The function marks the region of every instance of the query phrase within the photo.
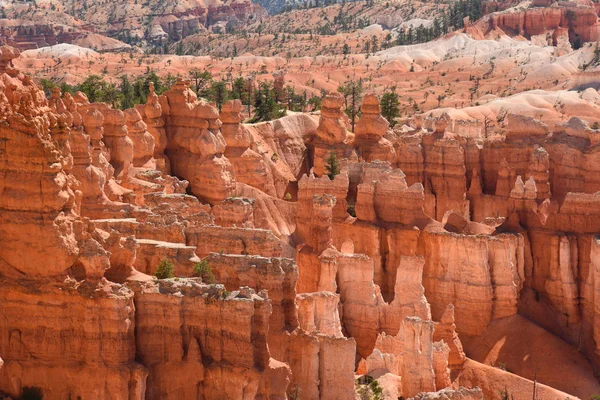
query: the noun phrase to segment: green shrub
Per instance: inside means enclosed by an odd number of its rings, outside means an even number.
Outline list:
[[[200,262],[195,264],[193,270],[193,276],[202,278],[202,281],[205,283],[211,284],[215,282],[215,278],[207,260],[203,258]]]
[[[359,379],[357,382],[358,387],[356,391],[360,400],[382,400],[383,390],[377,381],[370,376],[366,375]]]
[[[174,265],[167,259],[163,259],[159,264],[156,270],[155,275],[158,279],[165,279],[172,278],[174,275]]]
[[[350,216],[355,217],[356,217],[355,206],[354,204],[349,204],[347,208],[347,212]]]
[[[326,163],[325,168],[328,176],[330,180],[333,180],[336,175],[340,174],[340,168],[339,163],[337,158],[337,154],[332,151],[331,151],[329,156],[326,160]]]
[[[22,394],[20,398],[22,400],[43,400],[44,397],[41,388],[33,386],[25,386],[22,390]]]

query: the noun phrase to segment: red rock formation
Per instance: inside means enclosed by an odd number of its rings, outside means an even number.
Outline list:
[[[444,389],[434,393],[421,393],[412,398],[415,400],[432,400],[436,399],[459,400],[483,400],[484,398],[483,392],[477,387],[470,389],[462,387],[457,388],[459,389]]]
[[[144,166],[154,155],[154,137],[148,132],[146,123],[144,123],[140,114],[136,109],[128,109],[124,111],[126,119],[126,124],[128,133],[128,137],[132,140],[133,146],[133,158],[132,162],[133,166],[138,167]]]
[[[435,323],[434,336],[435,342],[444,341],[449,347],[448,364],[450,368],[454,369],[462,366],[466,359],[462,344],[456,332],[456,327],[454,317],[454,305],[449,305],[442,316],[439,323]]]
[[[285,396],[286,381],[289,377],[289,367],[271,359],[267,344],[268,324],[271,305],[266,298],[248,288],[228,294],[220,286],[209,286],[186,280],[176,281],[166,280],[157,282],[139,282],[132,286],[136,297],[136,343],[138,359],[149,369],[146,396],[153,398],[185,398],[199,396],[212,398],[224,395],[229,398],[281,398]],[[224,331],[231,332],[225,341],[222,335]]]
[[[343,337],[338,309],[340,296],[331,292],[313,292],[300,294],[295,299],[298,311],[299,326],[306,332],[310,334],[322,334],[334,337]]]
[[[11,96],[20,98],[19,103],[3,117],[6,122],[0,129],[0,137],[2,141],[2,157],[0,161],[0,186],[3,190],[0,199],[1,218],[0,227],[0,255],[8,272],[37,276],[59,276],[72,266],[78,254],[77,236],[84,228],[75,216],[79,194],[73,190],[73,182],[65,171],[60,153],[56,148],[49,131],[53,117],[54,125],[58,123],[56,114],[52,115],[45,100],[39,105],[33,96],[39,93],[34,84],[25,85],[19,77],[14,78],[4,75],[4,91],[8,83],[14,86]],[[1,47],[3,59],[14,57],[14,53],[7,54],[6,47]],[[48,257],[52,259],[52,263],[41,262]]]
[[[311,143],[314,154],[312,166],[313,164],[314,173],[320,176],[326,173],[326,160],[332,152],[336,154],[338,160],[349,158],[352,152],[351,142],[353,141],[353,134],[348,131],[349,127],[349,120],[346,114],[342,110],[344,103],[344,98],[338,93],[325,95],[322,102],[321,116],[315,136]]]
[[[220,226],[229,227],[254,228],[254,199],[233,197],[225,200],[219,204],[213,207],[212,211],[215,219],[215,223]]]
[[[169,159],[165,156],[164,152],[167,146],[167,138],[164,127],[164,121],[162,117],[162,108],[158,97],[154,91],[154,84],[150,81],[149,88],[149,92],[146,104],[136,106],[136,108],[142,117],[147,127],[148,133],[150,133],[154,139],[154,147],[153,156],[156,161],[156,165],[157,169],[169,175],[170,171],[170,166]]]
[[[0,29],[0,36],[3,40],[7,44],[21,50],[35,49],[62,43],[73,43],[88,36],[90,32],[73,26],[68,26],[57,24],[50,22],[45,23],[37,21],[13,20],[3,19]],[[131,47],[126,44],[113,39],[109,39],[115,44],[112,50],[121,50]]]
[[[234,172],[230,162],[224,155],[226,144],[225,140],[220,131],[221,124],[216,108],[202,101],[198,101],[186,82],[180,80],[172,89],[166,92],[164,102],[168,106],[161,108],[166,122],[165,128],[168,139],[166,153],[169,158],[173,174],[189,181],[192,193],[201,199],[213,204],[217,203],[234,194],[235,184]]]
[[[364,165],[362,175],[358,190],[355,209],[357,218],[363,221],[372,221],[380,220],[405,224],[409,224],[420,218],[425,218],[424,209],[424,193],[422,184],[417,183],[408,188],[403,172],[398,169],[393,169],[387,164],[372,163]],[[393,198],[393,204],[389,200]]]
[[[355,143],[358,148],[358,156],[368,162],[377,160],[391,162],[395,161],[396,153],[391,143],[383,137],[387,133],[389,126],[389,122],[380,115],[381,110],[378,98],[373,94],[368,94],[364,96],[361,108],[362,114],[355,127]]]
[[[5,363],[0,379],[0,387],[14,397],[20,396],[23,386],[38,386],[49,399],[63,396],[105,398],[125,395],[137,399],[143,398],[147,370],[135,362],[133,298],[131,291],[121,285],[108,282],[102,277],[110,265],[109,254],[96,239],[101,240],[87,220],[80,217],[79,210],[82,193],[75,190],[79,183],[70,172],[75,169],[70,146],[71,124],[81,124],[80,117],[67,113],[72,104],[66,105],[54,94],[50,108],[41,92],[31,81],[18,73],[13,76],[3,74],[1,91],[7,92],[6,83],[12,88],[4,98],[14,103],[7,108],[0,134],[2,138],[2,156],[0,160],[2,196],[0,202],[3,217],[0,221],[0,264],[2,292],[2,314],[0,347]],[[7,71],[7,63],[16,52],[2,47],[3,71]],[[67,274],[76,277],[81,282],[66,278]]]
[[[378,337],[375,347],[380,353],[387,369],[394,374],[402,377],[402,396],[413,396],[421,392],[435,391],[435,379],[433,363],[434,362],[432,337],[433,333],[433,323],[429,321],[424,321],[417,317],[407,317],[402,321],[398,334],[394,336],[382,335]],[[368,370],[374,370],[373,366],[369,366]]]
[[[458,330],[474,336],[484,329],[492,318],[498,318],[516,313],[517,302],[520,288],[523,283],[523,240],[520,235],[484,236],[470,236],[445,233],[426,232],[422,234],[421,238],[426,256],[423,281],[427,297],[432,307],[432,314],[435,320],[439,320],[448,304],[454,304]]]
[[[340,173],[332,180],[327,176],[323,176],[318,178],[313,175],[305,175],[299,180],[298,208],[299,233],[303,238],[303,240],[311,236],[308,232],[302,232],[304,226],[310,226],[309,222],[305,225],[301,222],[310,217],[310,210],[313,206],[313,200],[314,196],[322,196],[326,194],[335,197],[335,204],[333,205],[332,218],[339,220],[344,220],[348,217],[347,210],[348,205],[346,200],[348,193],[349,180],[347,173]]]
[[[176,273],[190,273],[194,262],[199,260],[194,253],[196,246],[185,246],[185,228],[199,227],[212,221],[208,212],[194,197],[173,193],[186,185],[146,168],[156,192],[144,194],[144,209],[108,200],[107,192],[114,194],[122,188],[114,182],[114,170],[127,182],[137,179],[125,171],[136,153],[150,161],[153,152],[137,111],[127,111],[132,132],[140,135],[142,140],[128,141],[126,116],[103,105],[90,105],[82,95],[61,99],[59,91],[54,93],[49,104],[30,80],[17,73],[14,77],[2,76],[2,82],[11,84],[6,101],[0,162],[2,197],[0,278],[3,320],[0,324],[0,347],[5,363],[0,379],[0,389],[17,398],[24,386],[37,386],[46,397],[132,398],[197,396],[215,397],[217,393],[227,393],[232,398],[285,398],[290,372],[288,366],[270,358],[267,343],[272,302],[246,288],[230,296],[219,286],[201,285],[192,281],[152,282],[142,275],[139,283],[129,283],[137,292],[135,303],[132,291],[120,284],[106,282],[104,275],[121,282],[140,275],[133,266],[152,274],[159,260],[166,258],[177,262]],[[205,320],[190,314],[190,331],[181,330],[169,319],[157,320],[155,311],[162,306],[166,317],[178,303],[183,321],[187,312],[200,313]],[[239,344],[216,345],[209,337],[220,338],[224,329],[238,330]],[[295,293],[292,289],[280,303],[291,317],[288,329],[294,329]],[[182,347],[163,347],[164,353],[156,353],[154,343],[165,339]],[[80,207],[98,217],[94,224],[79,216]],[[173,341],[164,333],[168,327],[175,329],[183,340]],[[136,218],[115,218],[116,208],[123,208]],[[222,324],[216,328],[213,309],[222,312]],[[181,380],[173,380],[165,368],[177,370]],[[104,147],[105,127],[108,132],[109,151]],[[273,333],[281,313],[273,314]],[[8,61],[14,52],[8,50],[1,55]],[[152,236],[175,241],[153,241]],[[274,236],[272,247],[282,243]],[[218,335],[209,332],[208,321]],[[39,338],[39,328],[46,332]],[[268,245],[257,247],[262,252]],[[294,278],[287,285],[293,288]]]
[[[242,118],[241,116],[242,104],[240,100],[229,100],[223,106],[220,115],[220,119],[223,124],[221,128],[222,133],[227,145],[225,156],[229,159],[233,166],[236,180],[257,188],[268,194],[275,196],[277,195],[273,182],[273,178],[270,169],[266,166],[262,156],[250,148],[252,141],[252,137],[248,129],[241,124]]]
[[[1,306],[3,318],[0,327],[2,334],[0,346],[5,362],[0,377],[0,388],[16,398],[20,396],[23,386],[40,387],[47,398],[59,398],[63,396],[102,398],[126,396],[133,399],[144,399],[147,370],[135,361],[134,318],[133,292],[123,286],[103,281],[98,286],[67,280],[63,283],[12,283],[2,280]]]
[[[128,136],[125,113],[120,110],[111,108],[105,104],[98,104],[93,106],[103,114],[103,124],[104,132],[102,140],[106,146],[109,161],[114,169],[114,176],[124,182],[128,180],[129,169],[133,161],[133,141]]]
[[[536,120],[509,115],[507,134],[488,139],[467,137],[448,131],[448,116],[428,120],[424,127],[384,132],[375,97],[367,95],[355,137],[347,131],[339,97],[328,96],[318,127],[314,116],[295,116],[276,122],[247,126],[241,124],[239,102],[226,103],[219,118],[215,108],[198,100],[183,81],[160,98],[151,92],[148,104],[123,112],[88,102],[82,94],[61,97],[56,90],[48,102],[34,84],[8,64],[16,52],[3,48],[0,54],[0,173],[0,281],[1,291],[0,352],[5,364],[0,373],[0,389],[18,397],[23,386],[39,386],[47,398],[74,396],[101,398],[272,398],[346,399],[355,397],[355,373],[376,378],[387,396],[481,398],[480,391],[441,389],[480,385],[485,396],[494,397],[504,385],[527,395],[531,381],[466,359],[468,344],[500,324],[525,316],[578,347],[597,366],[599,345],[598,271],[600,219],[596,130],[577,118],[551,129]],[[218,284],[187,278],[204,256]],[[323,175],[324,160],[333,150],[342,161],[341,172],[332,179]],[[173,263],[176,278],[159,280],[150,277],[164,258]],[[378,162],[383,135],[397,155]],[[176,175],[189,179],[193,196],[184,193],[189,183],[167,175],[169,160]],[[596,388],[588,379],[584,373],[585,389],[566,387],[586,396]],[[540,385],[540,393],[554,399],[558,391]],[[244,161],[244,154],[263,154]],[[274,180],[252,179],[257,174]],[[288,189],[292,198],[280,199]]]
[[[407,317],[415,316],[425,320],[431,320],[431,313],[430,308],[424,293],[424,289],[421,283],[422,279],[424,260],[422,256],[402,256],[400,262],[396,271],[395,294],[393,301],[385,305],[380,312],[382,330],[388,334],[393,335],[397,334],[398,328],[403,320]]]
[[[284,354],[285,350],[277,347],[281,345],[279,336],[286,332],[292,332],[298,325],[298,319],[295,302],[296,298],[296,282],[298,274],[296,266],[292,259],[239,255],[221,255],[212,253],[207,259],[209,265],[214,274],[215,281],[221,283],[229,290],[233,290],[242,286],[252,287],[256,290],[264,290],[269,293],[272,310],[269,321],[269,348],[276,354]]]
[[[529,9],[510,10],[493,13],[476,22],[470,29],[477,28],[486,34],[495,29],[500,29],[510,35],[522,35],[528,37],[544,34],[548,32],[555,32],[561,29],[568,29],[571,41],[590,42],[597,41],[600,36],[600,26],[596,9],[592,4],[583,2],[566,2],[556,5],[539,7],[533,4]]]

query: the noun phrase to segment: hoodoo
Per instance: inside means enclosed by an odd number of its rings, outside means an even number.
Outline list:
[[[130,3],[118,0],[105,7],[56,0],[53,4],[9,2],[3,6],[0,35],[8,45],[0,45],[0,399],[297,400],[497,399],[534,400],[596,399],[600,394],[600,107],[599,7],[588,0],[515,2],[404,3],[398,0],[340,3],[222,2]]]

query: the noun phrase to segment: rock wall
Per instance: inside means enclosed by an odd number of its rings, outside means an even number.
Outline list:
[[[361,148],[374,133],[376,100],[367,95],[363,112],[363,123],[354,136],[332,134],[343,131],[332,96],[329,100],[331,107],[323,115],[313,143],[330,142],[330,148],[353,147],[333,181],[313,169],[315,176],[302,177],[299,187],[297,264],[299,269],[299,292],[334,291],[340,294],[342,331],[356,340],[360,374],[367,374],[377,369],[390,371],[390,364],[374,341],[378,334],[397,335],[402,319],[412,317],[435,321],[436,332],[431,340],[433,380],[437,390],[450,383],[450,371],[460,371],[465,362],[465,354],[457,334],[472,336],[481,335],[492,321],[522,313],[570,343],[579,343],[581,351],[589,357],[596,358],[593,282],[594,236],[599,228],[594,220],[597,198],[595,155],[596,131],[577,118],[552,128],[534,119],[508,114],[508,127],[500,139],[478,141],[446,131],[449,117],[443,115],[430,123],[431,129],[405,130],[400,134],[386,136],[397,153],[392,161],[368,156]],[[415,385],[413,395],[426,386],[397,371],[380,382],[399,380],[403,385],[392,384],[394,393],[402,393],[398,386]],[[320,198],[336,197],[323,212],[317,211]],[[351,269],[352,260],[362,260],[358,269]],[[344,206],[337,207],[341,198]]]
[[[151,91],[147,104],[123,112],[102,104],[90,104],[82,93],[64,96],[55,90],[48,101],[34,83],[9,64],[19,53],[4,46],[0,51],[0,309],[1,390],[17,398],[25,386],[36,386],[49,399],[73,397],[152,399],[166,398],[351,399],[376,378],[387,396],[427,398],[424,391],[451,398],[482,398],[477,390],[449,388],[479,385],[488,397],[504,382],[525,388],[530,381],[468,361],[460,338],[480,336],[492,325],[520,314],[573,344],[598,366],[598,270],[600,218],[596,131],[579,118],[551,128],[536,120],[509,115],[507,132],[491,141],[449,133],[447,114],[416,128],[391,132],[380,115],[377,97],[366,95],[355,134],[349,133],[341,96],[327,95],[318,126],[312,116],[252,127],[241,124],[239,102],[226,103],[221,111],[197,99],[184,80],[160,97]],[[330,179],[324,165],[332,152],[340,162],[339,173]],[[274,149],[281,150],[281,160],[273,160]],[[260,155],[257,137],[265,139]],[[283,194],[297,183],[293,196]]]
[[[225,393],[228,398],[284,398],[290,379],[290,366],[271,358],[268,347],[269,323],[275,332],[291,331],[297,326],[293,261],[280,261],[287,275],[280,281],[272,268],[264,271],[271,277],[263,281],[262,274],[244,283],[268,287],[277,299],[274,314],[265,290],[258,295],[253,289],[205,285],[194,279],[153,280],[158,264],[170,259],[178,276],[190,276],[198,259],[195,246],[185,244],[204,227],[212,227],[216,238],[230,244],[230,229],[214,226],[210,205],[200,204],[197,198],[183,194],[188,183],[163,173],[170,167],[155,139],[167,146],[162,124],[163,110],[169,111],[168,98],[150,97],[149,104],[139,110],[117,111],[104,104],[90,104],[82,93],[71,96],[54,91],[49,101],[29,78],[13,69],[9,61],[19,55],[13,48],[1,47],[0,114],[1,221],[0,284],[2,288],[0,342],[3,364],[0,374],[0,390],[17,399],[25,387],[37,388],[47,399],[80,398],[215,398]],[[239,252],[284,254],[284,244],[270,231],[257,229],[240,238],[265,237],[266,242]],[[289,286],[284,298],[276,296],[279,283]],[[223,262],[227,269],[239,264],[235,262]],[[148,132],[144,118],[153,124]],[[163,342],[159,353],[155,344]],[[218,313],[221,323],[214,324]]]
[[[533,7],[523,10],[510,10],[493,13],[476,22],[473,26],[479,28],[485,34],[496,29],[500,29],[510,35],[522,35],[528,37],[544,34],[553,34],[563,29],[567,29],[571,44],[578,40],[580,44],[597,41],[600,36],[600,26],[596,8],[590,3],[571,1],[573,2],[561,2],[555,5],[547,7]],[[557,46],[555,37],[551,45]]]
[[[218,286],[201,285],[192,281],[171,281],[155,283],[139,283],[134,286],[136,311],[136,356],[149,370],[146,398],[215,398],[223,395],[229,398],[248,399],[283,396],[290,368],[271,361],[267,345],[268,322],[271,309],[271,303],[250,289],[230,293]],[[222,336],[224,332],[231,332],[226,339]]]

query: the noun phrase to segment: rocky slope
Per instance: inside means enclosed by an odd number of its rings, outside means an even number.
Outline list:
[[[299,9],[261,18],[246,26],[232,30],[215,33],[204,31],[188,37],[182,43],[186,54],[223,56],[240,55],[246,53],[265,56],[275,55],[296,57],[310,55],[326,55],[348,53],[363,53],[365,44],[376,38],[375,50],[391,46],[396,39],[398,30],[407,29],[411,26],[431,26],[435,19],[440,20],[450,5],[424,2],[407,2],[392,0],[371,2],[363,1],[350,2],[306,9]]]
[[[266,10],[248,0],[206,1],[195,0],[187,1],[150,1],[142,2],[125,0],[120,2],[95,2],[66,0],[50,3],[41,0],[30,3],[10,1],[3,5],[3,17],[9,19],[4,24],[13,25],[20,25],[18,21],[35,22],[29,29],[19,29],[16,36],[27,36],[14,42],[19,48],[43,47],[43,43],[72,43],[72,36],[89,38],[85,47],[103,49],[101,38],[89,34],[101,34],[133,44],[139,45],[145,43],[156,45],[178,40],[221,23],[233,27],[243,25],[266,15]],[[10,38],[15,37],[14,30],[10,29],[2,33],[1,37]]]

